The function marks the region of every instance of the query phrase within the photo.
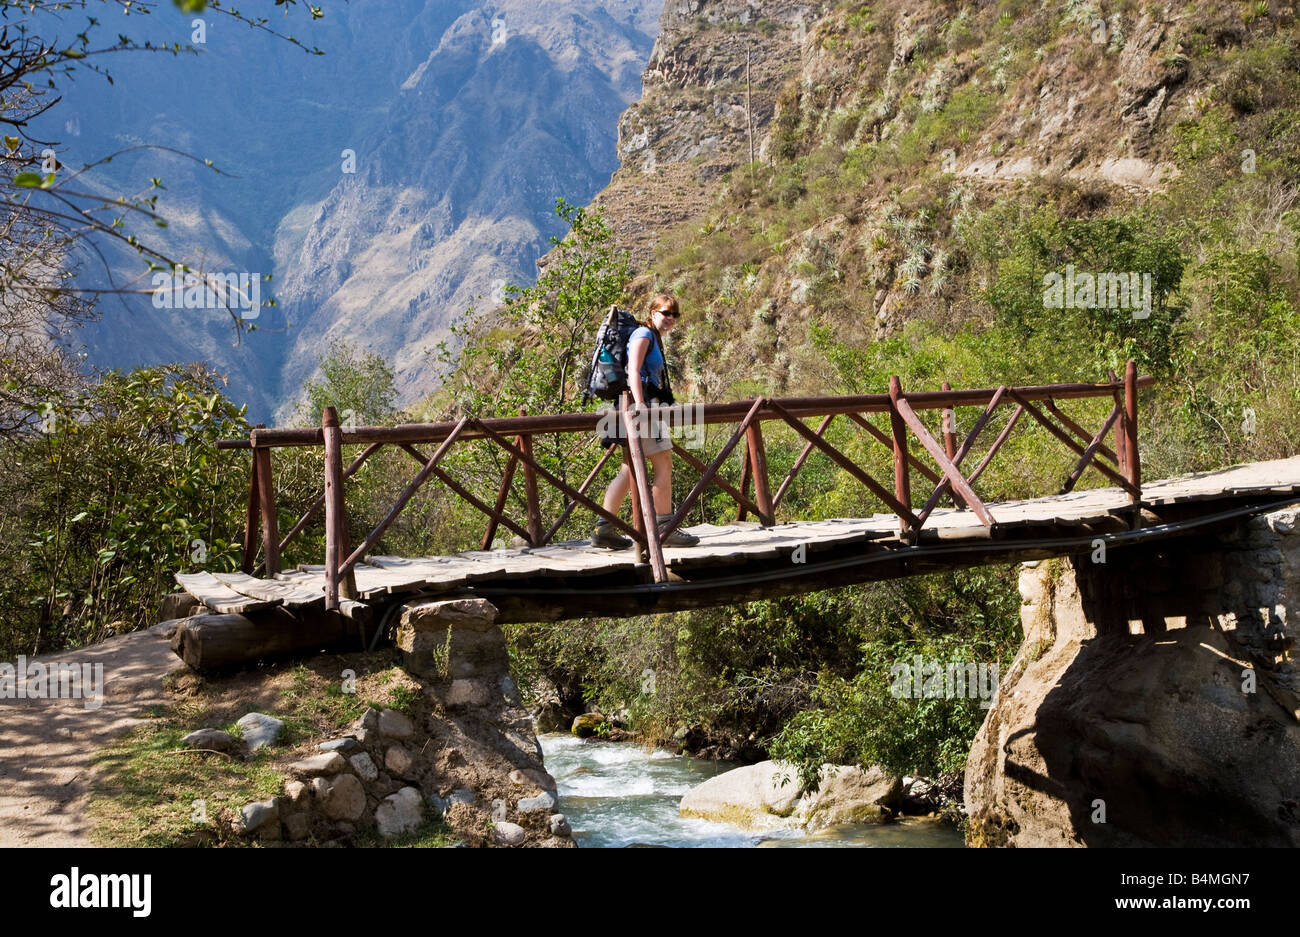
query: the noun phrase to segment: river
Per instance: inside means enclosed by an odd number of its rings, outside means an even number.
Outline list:
[[[809,835],[798,829],[755,830],[678,815],[679,799],[692,788],[735,765],[678,756],[662,750],[648,752],[635,744],[580,740],[566,733],[539,735],[547,769],[557,781],[560,809],[570,821],[575,841],[582,847],[672,846],[679,847],[962,847],[962,835],[951,827],[925,818],[908,818],[891,824],[836,828]]]

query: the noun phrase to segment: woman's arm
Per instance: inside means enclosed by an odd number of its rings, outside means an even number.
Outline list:
[[[650,348],[651,338],[643,337],[629,343],[628,382],[635,404],[645,407],[644,392],[641,377],[641,371]]]

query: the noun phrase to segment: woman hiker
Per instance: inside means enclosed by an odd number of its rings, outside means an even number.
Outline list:
[[[666,367],[661,336],[672,329],[681,318],[677,300],[668,294],[658,294],[650,301],[648,316],[628,339],[628,382],[639,420],[641,446],[653,469],[652,495],[660,531],[672,516],[671,484],[673,446],[667,430],[659,420],[650,421],[642,411],[650,406],[673,403],[666,378]],[[605,493],[602,507],[617,516],[631,487],[630,466],[625,462]],[[633,541],[618,534],[609,520],[600,517],[591,539],[593,546],[609,549],[625,549],[633,546]],[[663,545],[679,547],[697,545],[700,539],[679,528],[662,540]],[[626,440],[601,439],[603,448],[619,441],[626,445]]]

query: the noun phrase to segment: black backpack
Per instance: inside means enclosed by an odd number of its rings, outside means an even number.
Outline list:
[[[627,374],[628,359],[627,346],[631,335],[641,324],[632,313],[616,306],[612,306],[598,333],[583,398],[584,407],[593,396],[612,401],[618,400],[622,393],[630,389]],[[665,404],[672,404],[672,393],[668,386],[667,371],[665,367],[664,378],[665,387],[658,389],[657,397]]]
[[[593,354],[583,399],[584,405],[593,397],[614,401],[629,388],[627,376],[627,344],[632,334],[640,324],[631,312],[612,305],[598,333],[596,346]]]

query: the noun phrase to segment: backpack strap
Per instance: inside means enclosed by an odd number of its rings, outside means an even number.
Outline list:
[[[661,356],[664,362],[662,377],[661,398],[665,404],[671,405],[675,402],[670,383],[668,364],[666,353],[662,342],[662,338],[657,330],[653,330],[656,343]]]

